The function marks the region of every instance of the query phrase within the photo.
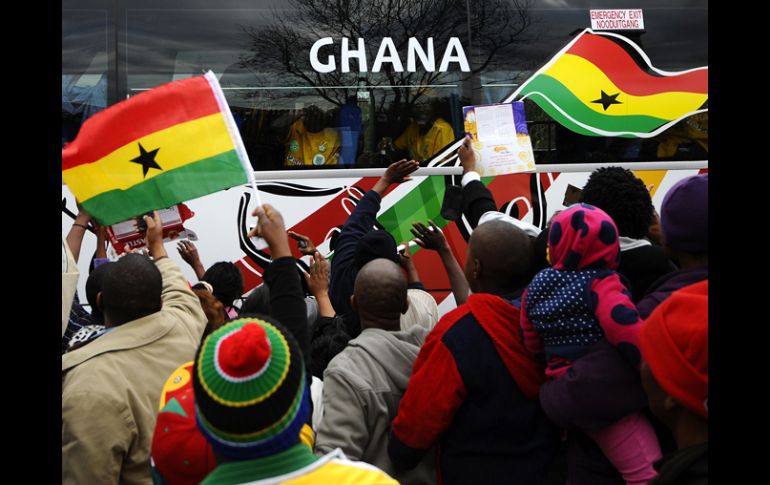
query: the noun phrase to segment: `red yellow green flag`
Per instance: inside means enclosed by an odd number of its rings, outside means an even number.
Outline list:
[[[707,111],[708,95],[708,66],[680,72],[669,72],[654,68],[645,53],[629,39],[616,34],[585,29],[510,96],[508,100],[530,98],[555,120],[569,129],[584,135],[651,138],[686,117]]]
[[[210,71],[204,75],[165,84],[114,105],[88,119],[82,126],[76,139],[62,149],[62,178],[78,201],[100,224],[113,224],[152,210],[166,207],[230,187],[248,182],[247,172],[251,166],[239,133],[216,77]]]

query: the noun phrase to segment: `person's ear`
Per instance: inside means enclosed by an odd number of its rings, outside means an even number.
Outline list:
[[[667,394],[663,400],[663,406],[666,411],[670,412],[676,409],[679,405],[674,399],[673,397]]]
[[[355,294],[351,295],[350,300],[351,307],[354,311],[358,313],[357,303],[355,299]]]
[[[97,293],[96,298],[96,302],[95,302],[98,309],[103,313],[104,311],[102,299],[102,293],[101,291]]]
[[[483,270],[481,261],[478,259],[474,258],[473,263],[473,274],[474,280],[480,280],[482,276]]]

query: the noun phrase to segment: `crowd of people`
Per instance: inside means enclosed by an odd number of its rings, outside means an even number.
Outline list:
[[[334,257],[329,263],[304,236],[287,232],[280,209],[264,204],[253,211],[258,223],[250,235],[266,240],[272,259],[259,286],[237,305],[244,291],[242,276],[231,262],[219,262],[206,269],[193,243],[183,240],[176,249],[200,281],[187,281],[165,249],[159,216],[146,216],[146,253],[136,252],[108,261],[104,231],[81,209],[63,245],[62,397],[62,483],[191,484],[281,483],[410,484],[700,484],[708,481],[708,174],[687,177],[669,189],[657,214],[645,184],[629,170],[610,166],[591,173],[578,202],[555,214],[543,230],[502,213],[475,169],[475,155],[467,142],[458,150],[462,167],[462,212],[473,228],[462,268],[441,231],[432,221],[415,221],[412,231],[420,248],[438,253],[458,307],[440,317],[436,302],[421,282],[407,251],[399,253],[395,239],[374,224],[383,196],[391,186],[408,180],[420,161],[396,161],[357,204],[334,242]],[[97,234],[97,249],[86,283],[88,312],[73,293],[73,270],[83,238],[90,228]],[[297,240],[310,261],[308,272],[298,270],[289,239]]]

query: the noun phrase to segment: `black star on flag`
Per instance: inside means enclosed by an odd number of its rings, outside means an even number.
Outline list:
[[[615,98],[619,97],[620,92],[613,95],[609,95],[602,90],[601,93],[601,98],[596,100],[591,101],[591,103],[601,103],[605,112],[609,106],[615,104],[623,104]]]
[[[133,163],[141,164],[143,169],[143,177],[146,177],[147,173],[151,167],[159,170],[163,170],[157,163],[155,160],[155,157],[160,148],[157,148],[148,152],[144,148],[140,143],[138,143],[140,152],[139,156],[135,158],[130,160]]]

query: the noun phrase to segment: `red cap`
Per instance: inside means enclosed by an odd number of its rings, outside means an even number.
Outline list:
[[[655,309],[642,326],[640,337],[641,348],[644,359],[660,386],[680,404],[696,414],[708,419],[708,280],[685,287],[673,293]]]
[[[161,398],[161,409],[158,415],[151,445],[151,456],[153,465],[164,481],[170,485],[192,485],[200,483],[216,466],[215,457],[211,446],[197,428],[194,394],[190,377],[192,369],[192,361],[175,370],[169,378],[164,386]]]

